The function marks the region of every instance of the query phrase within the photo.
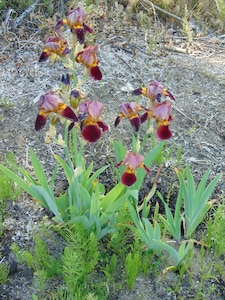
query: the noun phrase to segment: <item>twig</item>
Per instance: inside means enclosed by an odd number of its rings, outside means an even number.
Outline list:
[[[40,1],[41,0],[36,0],[33,4],[26,9],[18,18],[14,21],[13,28],[17,28],[20,24],[24,17],[29,14],[34,10],[36,6]]]
[[[113,53],[125,63],[130,69],[133,73],[135,73],[138,78],[142,83],[144,86],[144,83],[142,79],[139,75],[126,61],[113,50]]]
[[[180,21],[181,22],[183,22],[182,18],[181,18],[177,16],[172,13],[169,12],[154,4],[150,1],[148,0],[142,0],[145,4],[150,5],[156,10],[157,10],[176,19]]]

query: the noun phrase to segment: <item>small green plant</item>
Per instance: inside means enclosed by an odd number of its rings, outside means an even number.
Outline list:
[[[1,254],[0,257],[1,261],[0,259],[0,285],[6,283],[8,279],[9,269],[9,268],[8,264],[4,263],[4,260],[2,259],[1,258]]]
[[[0,98],[0,107],[11,108],[9,107],[14,107],[14,104],[12,100],[5,98]]]
[[[136,280],[139,269],[139,265],[140,261],[139,252],[137,251],[133,252],[129,252],[126,258],[125,263],[126,278],[127,284],[129,289],[132,289],[134,285],[135,281]]]
[[[225,241],[223,237],[224,236],[225,226],[225,206],[223,202],[222,204],[218,204],[216,208],[213,211],[213,213],[209,220],[207,224],[207,231],[208,235],[207,240],[207,245],[212,246],[215,252],[218,256],[223,255],[225,252]]]
[[[21,189],[17,186],[13,180],[12,180],[5,174],[0,171],[0,179],[1,177],[0,184],[0,238],[1,238],[3,234],[3,230],[2,225],[5,213],[6,204],[6,200],[17,200],[21,193]],[[6,156],[6,157],[3,163],[6,167],[9,167],[15,170],[15,156],[13,153],[9,152]]]

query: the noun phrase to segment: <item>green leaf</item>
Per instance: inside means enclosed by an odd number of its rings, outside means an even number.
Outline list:
[[[0,170],[11,179],[15,182],[16,182],[18,186],[28,193],[30,195],[35,198],[36,194],[36,193],[33,189],[31,184],[28,184],[22,179],[17,175],[7,168],[1,165],[0,166]]]
[[[60,164],[64,171],[68,181],[69,184],[71,180],[73,175],[74,175],[74,168],[70,168],[70,167],[62,158],[57,155],[53,156],[55,157],[56,161]]]
[[[119,183],[107,193],[101,201],[100,208],[104,211],[109,207],[122,195],[126,192],[126,187],[121,183]]]
[[[36,155],[33,150],[34,149],[30,149],[30,156],[33,168],[36,176],[40,185],[50,194],[52,194],[52,191],[50,190],[47,178],[43,170],[43,168],[38,159]]]
[[[92,187],[94,183],[93,183],[96,178],[103,172],[108,168],[108,166],[104,166],[102,167],[95,172],[94,173],[87,181],[87,185],[86,186],[87,190],[90,190]]]
[[[36,198],[40,201],[39,203],[44,207],[48,206],[47,207],[56,217],[58,221],[59,222],[63,222],[63,220],[58,210],[56,202],[54,197],[51,197],[51,196],[42,186],[32,185],[32,189],[36,192]]]

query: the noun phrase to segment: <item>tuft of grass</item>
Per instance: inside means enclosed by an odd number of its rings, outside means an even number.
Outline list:
[[[225,205],[223,202],[222,204],[218,204],[218,205],[214,210],[213,214],[210,218],[207,224],[207,235],[208,233],[207,241],[209,245],[213,248],[216,254],[216,255],[220,256],[224,254],[225,252],[225,241],[224,237],[225,227]]]
[[[16,186],[15,183],[4,174],[0,171],[0,179],[1,177],[0,184],[0,238],[1,238],[3,234],[3,230],[2,225],[4,217],[6,205],[6,200],[16,200],[21,194],[21,189]],[[9,166],[13,168],[14,170],[13,166],[16,162],[14,153],[9,152],[11,153],[8,153],[3,163],[5,166]]]
[[[6,283],[8,278],[9,271],[9,267],[7,263],[6,265],[1,259],[0,263],[0,285]],[[1,255],[0,257],[1,258]]]

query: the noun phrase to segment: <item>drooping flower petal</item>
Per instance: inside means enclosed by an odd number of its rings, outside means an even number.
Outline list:
[[[117,117],[115,121],[114,125],[116,128],[119,124],[121,120],[121,116],[120,115],[118,116]]]
[[[101,130],[97,124],[89,124],[91,125],[87,125],[83,127],[82,131],[82,135],[85,140],[89,142],[96,142],[101,136]]]
[[[93,66],[95,67],[91,67],[90,70],[90,76],[95,80],[101,80],[102,78],[102,74],[98,66]]]
[[[66,118],[75,122],[79,121],[78,120],[78,119],[72,109],[68,106],[67,106],[63,109],[59,109],[57,112],[57,113]]]
[[[50,55],[50,53],[46,51],[43,51],[40,56],[39,61],[40,62],[46,61],[49,57]]]
[[[138,132],[140,128],[140,124],[141,124],[139,116],[137,116],[132,118],[131,117],[130,122],[135,132]]]
[[[108,126],[104,123],[102,121],[98,121],[97,123],[98,125],[102,130],[104,132],[109,130]]]
[[[133,185],[136,181],[137,178],[136,177],[135,173],[131,172],[133,173],[125,171],[122,175],[121,177],[121,181],[125,186],[129,186]]]
[[[172,137],[172,134],[171,130],[170,130],[168,125],[161,125],[157,128],[156,133],[156,134],[159,139],[164,140],[168,139]]]
[[[47,120],[48,114],[38,114],[36,118],[35,125],[35,130],[38,131],[42,129],[45,125]]]

